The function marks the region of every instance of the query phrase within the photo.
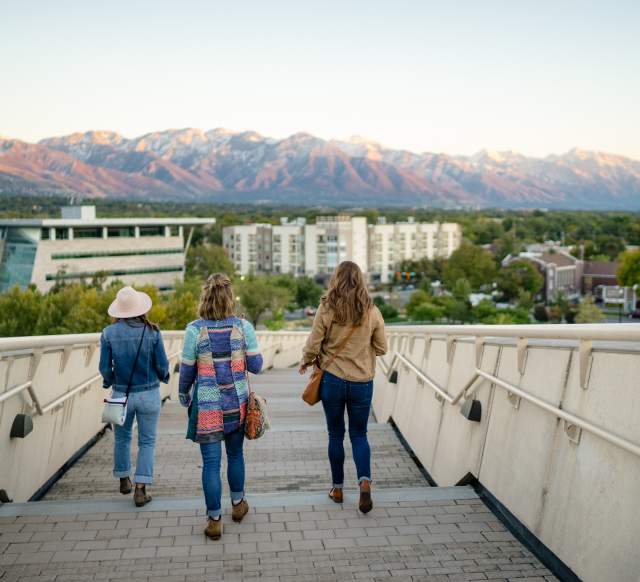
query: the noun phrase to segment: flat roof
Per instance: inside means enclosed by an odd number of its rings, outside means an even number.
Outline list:
[[[54,219],[0,219],[0,226],[27,227],[33,227],[37,228],[48,227],[78,227],[121,226],[168,226],[175,225],[190,226],[215,224],[216,218],[192,218],[186,217],[184,218],[112,218],[80,219],[64,219],[60,218]]]

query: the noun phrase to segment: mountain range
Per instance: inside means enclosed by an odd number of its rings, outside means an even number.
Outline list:
[[[61,194],[88,197],[136,198],[157,200],[301,204],[305,205],[400,206],[607,209],[640,209],[640,161],[612,154],[574,149],[562,155],[533,158],[511,151],[499,152],[483,150],[470,157],[389,149],[375,142],[356,137],[346,141],[321,139],[302,132],[283,139],[273,139],[251,131],[181,129],[156,132],[130,139],[109,131],[92,131],[44,139],[36,144],[0,137],[0,194]]]

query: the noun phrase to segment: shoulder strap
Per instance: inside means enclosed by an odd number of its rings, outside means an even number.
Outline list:
[[[325,364],[325,368],[332,364],[335,359],[346,345],[348,341],[354,333],[356,327],[354,324],[351,328],[348,333],[338,346],[334,353]]]
[[[248,368],[247,359],[247,347],[246,336],[244,326],[245,317],[243,313],[239,316],[236,316],[240,323],[239,328],[240,326],[243,338],[244,353],[245,376],[246,380],[248,389],[248,393],[251,394],[252,390],[251,382],[249,377],[250,375]]]
[[[126,390],[126,396],[128,397],[130,390],[134,372],[137,364],[143,340],[147,326],[145,322],[143,329],[140,340],[138,346],[136,355],[131,371]]]

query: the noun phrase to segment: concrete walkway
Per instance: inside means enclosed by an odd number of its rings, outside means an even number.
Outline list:
[[[201,463],[198,447],[185,439],[185,411],[174,403],[166,402],[161,418],[153,502],[140,510],[134,507],[131,496],[124,497],[117,492],[118,481],[111,477],[112,435],[109,431],[49,492],[43,502],[9,505],[0,507],[0,581],[58,581],[130,579],[156,581],[255,580],[267,581],[418,580],[556,580],[548,571],[510,535],[470,488],[430,488],[391,428],[372,422],[370,431],[375,509],[365,517],[357,511],[356,479],[347,439],[346,479],[349,490],[342,508],[326,497],[330,482],[322,407],[309,407],[299,399],[302,382],[294,370],[275,370],[257,377],[253,386],[268,399],[273,429],[260,440],[246,443],[247,490],[251,511],[240,525],[225,517],[225,535],[220,542],[207,541],[203,535],[204,511],[200,480]]]

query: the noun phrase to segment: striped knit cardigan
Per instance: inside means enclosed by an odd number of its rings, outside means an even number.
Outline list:
[[[189,408],[189,422],[186,438],[201,443],[222,440],[225,434],[241,428],[245,421],[249,389],[247,377],[248,371],[258,373],[262,366],[262,358],[259,352],[255,331],[249,322],[234,316],[223,320],[197,320],[187,325],[180,369],[179,395],[181,404]],[[229,381],[220,384],[220,378]]]

